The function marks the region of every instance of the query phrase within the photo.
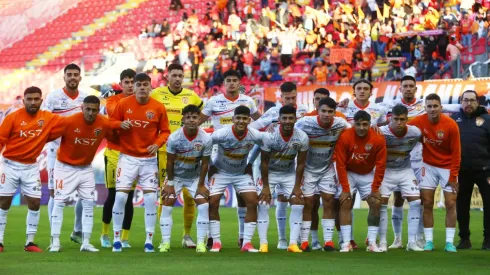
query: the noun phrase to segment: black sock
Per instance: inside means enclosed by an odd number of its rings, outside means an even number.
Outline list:
[[[125,230],[130,230],[132,222],[133,216],[134,211],[133,202],[134,191],[130,191],[128,194],[128,198],[125,207],[125,213],[124,217],[123,224],[122,228]]]
[[[112,215],[112,211],[115,200],[116,192],[115,188],[108,188],[108,194],[105,202],[103,208],[103,214],[102,221],[107,224],[109,224],[111,223]]]

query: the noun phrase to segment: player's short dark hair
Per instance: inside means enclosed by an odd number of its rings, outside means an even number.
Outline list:
[[[476,91],[474,90],[467,90],[463,92],[461,96],[462,99],[463,97],[466,93],[471,93],[475,94],[475,96],[478,100],[478,95]]]
[[[297,88],[296,84],[295,84],[292,82],[283,82],[280,87],[281,93],[285,93],[295,91]]]
[[[184,116],[188,113],[196,113],[200,114],[201,112],[199,108],[195,105],[190,104],[190,105],[185,106],[182,111],[182,115]]]
[[[42,97],[42,92],[40,88],[33,86],[29,87],[24,91],[24,96],[28,94],[32,94],[39,93]]]
[[[236,116],[237,115],[243,115],[250,116],[250,109],[247,107],[242,105],[237,107],[236,107],[234,111],[234,115]]]
[[[145,73],[140,73],[136,74],[134,78],[134,82],[144,82],[146,81],[151,82],[151,79],[149,75]]]
[[[225,78],[230,77],[234,76],[238,78],[239,79],[241,79],[241,77],[238,71],[234,70],[230,70],[226,71],[223,75],[223,79],[227,79]]]
[[[314,91],[314,95],[316,94],[320,94],[325,95],[329,97],[330,95],[330,93],[328,89],[324,88],[319,88]]]
[[[371,91],[373,88],[373,87],[372,83],[367,80],[363,79],[361,79],[357,81],[353,84],[353,89],[355,90],[357,85],[358,85],[362,83],[368,84],[370,88]]]
[[[184,71],[184,69],[182,65],[174,63],[173,63],[169,65],[167,69],[168,74],[169,73],[173,70],[179,70]]]
[[[359,110],[354,116],[354,120],[355,122],[362,121],[366,121],[371,122],[371,115],[367,112],[363,110]]]
[[[126,78],[134,79],[134,78],[136,74],[136,72],[134,70],[130,69],[126,69],[122,71],[120,75],[120,81],[121,81]]]
[[[65,74],[67,70],[79,70],[77,71],[81,72],[81,68],[77,65],[73,63],[70,64],[66,66],[65,65],[64,72]]]
[[[409,116],[408,115],[408,110],[404,105],[398,104],[392,108],[392,114],[396,116],[405,115]]]
[[[432,93],[428,95],[427,96],[425,99],[426,103],[429,100],[437,100],[441,105],[441,100],[440,96],[434,93]]]
[[[279,115],[288,114],[292,114],[296,115],[296,108],[292,106],[288,105],[284,105],[286,106],[281,107],[279,111]]]
[[[415,82],[413,83],[416,83],[416,79],[412,76],[410,75],[406,75],[402,77],[400,81],[400,83],[404,83],[402,82],[408,80]]]
[[[83,103],[88,104],[99,104],[100,106],[100,99],[96,96],[92,95],[88,95],[90,96],[85,97],[83,101]]]
[[[323,98],[319,101],[319,105],[317,106],[321,107],[323,105],[327,105],[329,108],[336,109],[337,103],[332,98],[328,97],[324,98]]]

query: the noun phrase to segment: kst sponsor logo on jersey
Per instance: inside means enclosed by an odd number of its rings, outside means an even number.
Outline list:
[[[139,128],[146,128],[150,122],[142,120],[134,120],[128,119],[126,120],[130,122],[132,127]]]
[[[362,160],[366,160],[369,157],[370,153],[353,153],[351,157],[352,159],[362,161]]]
[[[23,131],[25,130],[20,130],[20,137],[30,138],[35,137],[39,137],[42,132],[42,130],[40,129],[38,130],[29,130]]]
[[[79,145],[92,146],[96,143],[97,139],[84,138],[80,138],[76,137],[75,138],[74,144]]]

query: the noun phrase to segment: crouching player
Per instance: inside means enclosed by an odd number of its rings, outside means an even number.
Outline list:
[[[387,149],[387,158],[385,175],[381,187],[381,197],[380,225],[379,232],[380,244],[379,248],[383,251],[387,251],[387,242],[386,238],[388,223],[387,207],[390,195],[396,189],[401,191],[402,197],[407,199],[409,203],[408,222],[408,240],[407,251],[423,251],[423,249],[416,244],[416,239],[417,231],[420,219],[420,211],[421,205],[419,188],[417,179],[411,166],[410,158],[410,154],[420,140],[421,136],[421,131],[415,126],[405,125],[408,121],[408,108],[402,105],[396,105],[392,110],[392,117],[389,125],[380,127],[381,131],[385,138]]]
[[[100,100],[95,96],[89,96],[84,99],[81,112],[66,118],[66,127],[63,133],[57,155],[57,159],[54,169],[54,178],[55,188],[54,207],[51,216],[52,225],[51,230],[52,243],[49,252],[59,252],[61,247],[60,242],[60,237],[63,220],[63,212],[65,204],[73,193],[77,191],[83,208],[82,223],[82,243],[80,251],[96,252],[100,251],[90,244],[90,238],[93,226],[93,205],[95,186],[95,182],[94,173],[91,164],[97,152],[98,147],[105,137],[115,142],[109,122],[109,119],[99,114],[100,106]]]
[[[298,238],[299,240],[302,221],[303,204],[303,198],[301,187],[309,141],[308,137],[305,132],[299,129],[293,129],[296,122],[296,110],[293,106],[287,105],[280,108],[279,113],[279,119],[280,125],[273,125],[273,132],[269,134],[264,134],[263,144],[261,148],[261,178],[258,179],[257,188],[260,194],[259,198],[260,202],[258,209],[258,230],[260,241],[260,252],[268,252],[268,247],[267,236],[269,217],[269,207],[271,200],[271,191],[278,187],[284,192],[284,196],[289,199],[291,205],[290,224],[290,244],[287,251],[294,252],[303,252],[297,245]],[[297,156],[297,166],[294,164]]]
[[[170,252],[170,241],[173,222],[172,215],[172,210],[176,200],[183,188],[187,189],[193,198],[194,196],[198,211],[198,215],[196,223],[197,227],[197,241],[196,252],[206,252],[206,245],[204,242],[209,225],[209,206],[208,202],[209,192],[204,184],[208,169],[208,165],[212,149],[212,142],[211,137],[203,130],[199,128],[200,110],[196,105],[187,105],[182,112],[184,126],[170,135],[167,144],[167,176],[162,194],[163,205],[160,220],[160,224],[162,235],[162,243],[160,247],[160,252]]]

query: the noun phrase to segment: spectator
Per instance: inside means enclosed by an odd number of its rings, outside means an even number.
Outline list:
[[[301,52],[304,50],[305,46],[306,32],[301,23],[300,23],[294,31],[295,36],[296,40],[297,47],[300,52]]]
[[[402,76],[401,72],[392,64],[389,64],[387,72],[386,72],[384,77],[384,81],[397,81],[401,80]]]
[[[254,55],[250,52],[249,52],[247,48],[245,48],[243,54],[243,61],[244,71],[248,78],[251,78],[253,70]]]
[[[271,70],[271,68],[270,55],[265,55],[261,61],[260,65],[260,69],[259,73],[260,77],[260,81],[266,81],[270,78],[269,77]]]
[[[271,26],[270,21],[271,21],[269,16],[268,15],[268,10],[264,8],[261,11],[261,16],[259,17],[258,24],[262,26],[265,32],[267,32],[269,31]]]
[[[352,69],[351,66],[346,63],[346,60],[342,59],[340,63],[341,64],[338,68],[337,72],[338,72],[342,79],[346,77],[348,81],[345,83],[350,83],[352,79],[353,75]],[[345,71],[345,76],[343,74]]]
[[[347,70],[342,70],[341,75],[340,73],[340,78],[339,83],[346,84],[351,82],[351,81],[348,76]]]
[[[170,25],[167,19],[168,18],[165,18],[162,23],[161,26],[162,24],[161,31],[162,31],[164,35],[166,35],[170,33]]]
[[[461,33],[462,40],[461,41],[462,46],[471,49],[472,47],[472,30],[473,20],[471,19],[470,18],[468,13],[463,13],[463,18],[460,23]]]
[[[239,39],[240,35],[240,26],[242,23],[242,22],[239,16],[236,15],[236,11],[234,9],[228,18],[228,22],[227,23],[230,27],[231,34],[231,38],[236,41]]]
[[[417,74],[417,70],[410,61],[406,61],[405,64],[405,69],[403,71],[403,76],[411,76],[415,78]]]
[[[183,8],[183,6],[181,0],[171,0],[170,3],[170,9],[173,10],[179,10]]]
[[[451,67],[453,72],[453,76],[455,79],[458,75],[459,77],[460,59],[461,51],[463,48],[456,40],[456,36],[452,35],[450,39],[450,43],[447,47],[448,61],[450,61]]]
[[[192,83],[195,79],[198,79],[198,75],[200,64],[201,64],[203,60],[202,58],[202,54],[198,46],[196,45],[192,47],[189,54],[189,58],[191,63],[191,79]]]
[[[145,27],[143,28],[142,28],[138,37],[140,39],[144,39],[149,37],[148,33],[147,32],[147,28]]]
[[[368,81],[372,82],[372,69],[374,66],[376,62],[374,55],[371,51],[370,47],[367,47],[363,53],[362,54],[362,61],[360,65],[361,73],[361,78],[365,80],[366,72],[368,76]]]
[[[431,59],[426,58],[423,62],[423,67],[422,72],[423,80],[426,80],[431,79],[434,74],[437,70],[437,69],[434,65]]]
[[[253,3],[254,2],[249,0],[243,10],[244,15],[246,19],[253,19],[256,11],[255,11]]]
[[[327,80],[327,72],[328,74],[327,68],[324,61],[317,61],[316,66],[313,70],[313,76],[310,80],[310,81],[314,81],[317,84],[325,85]]]

